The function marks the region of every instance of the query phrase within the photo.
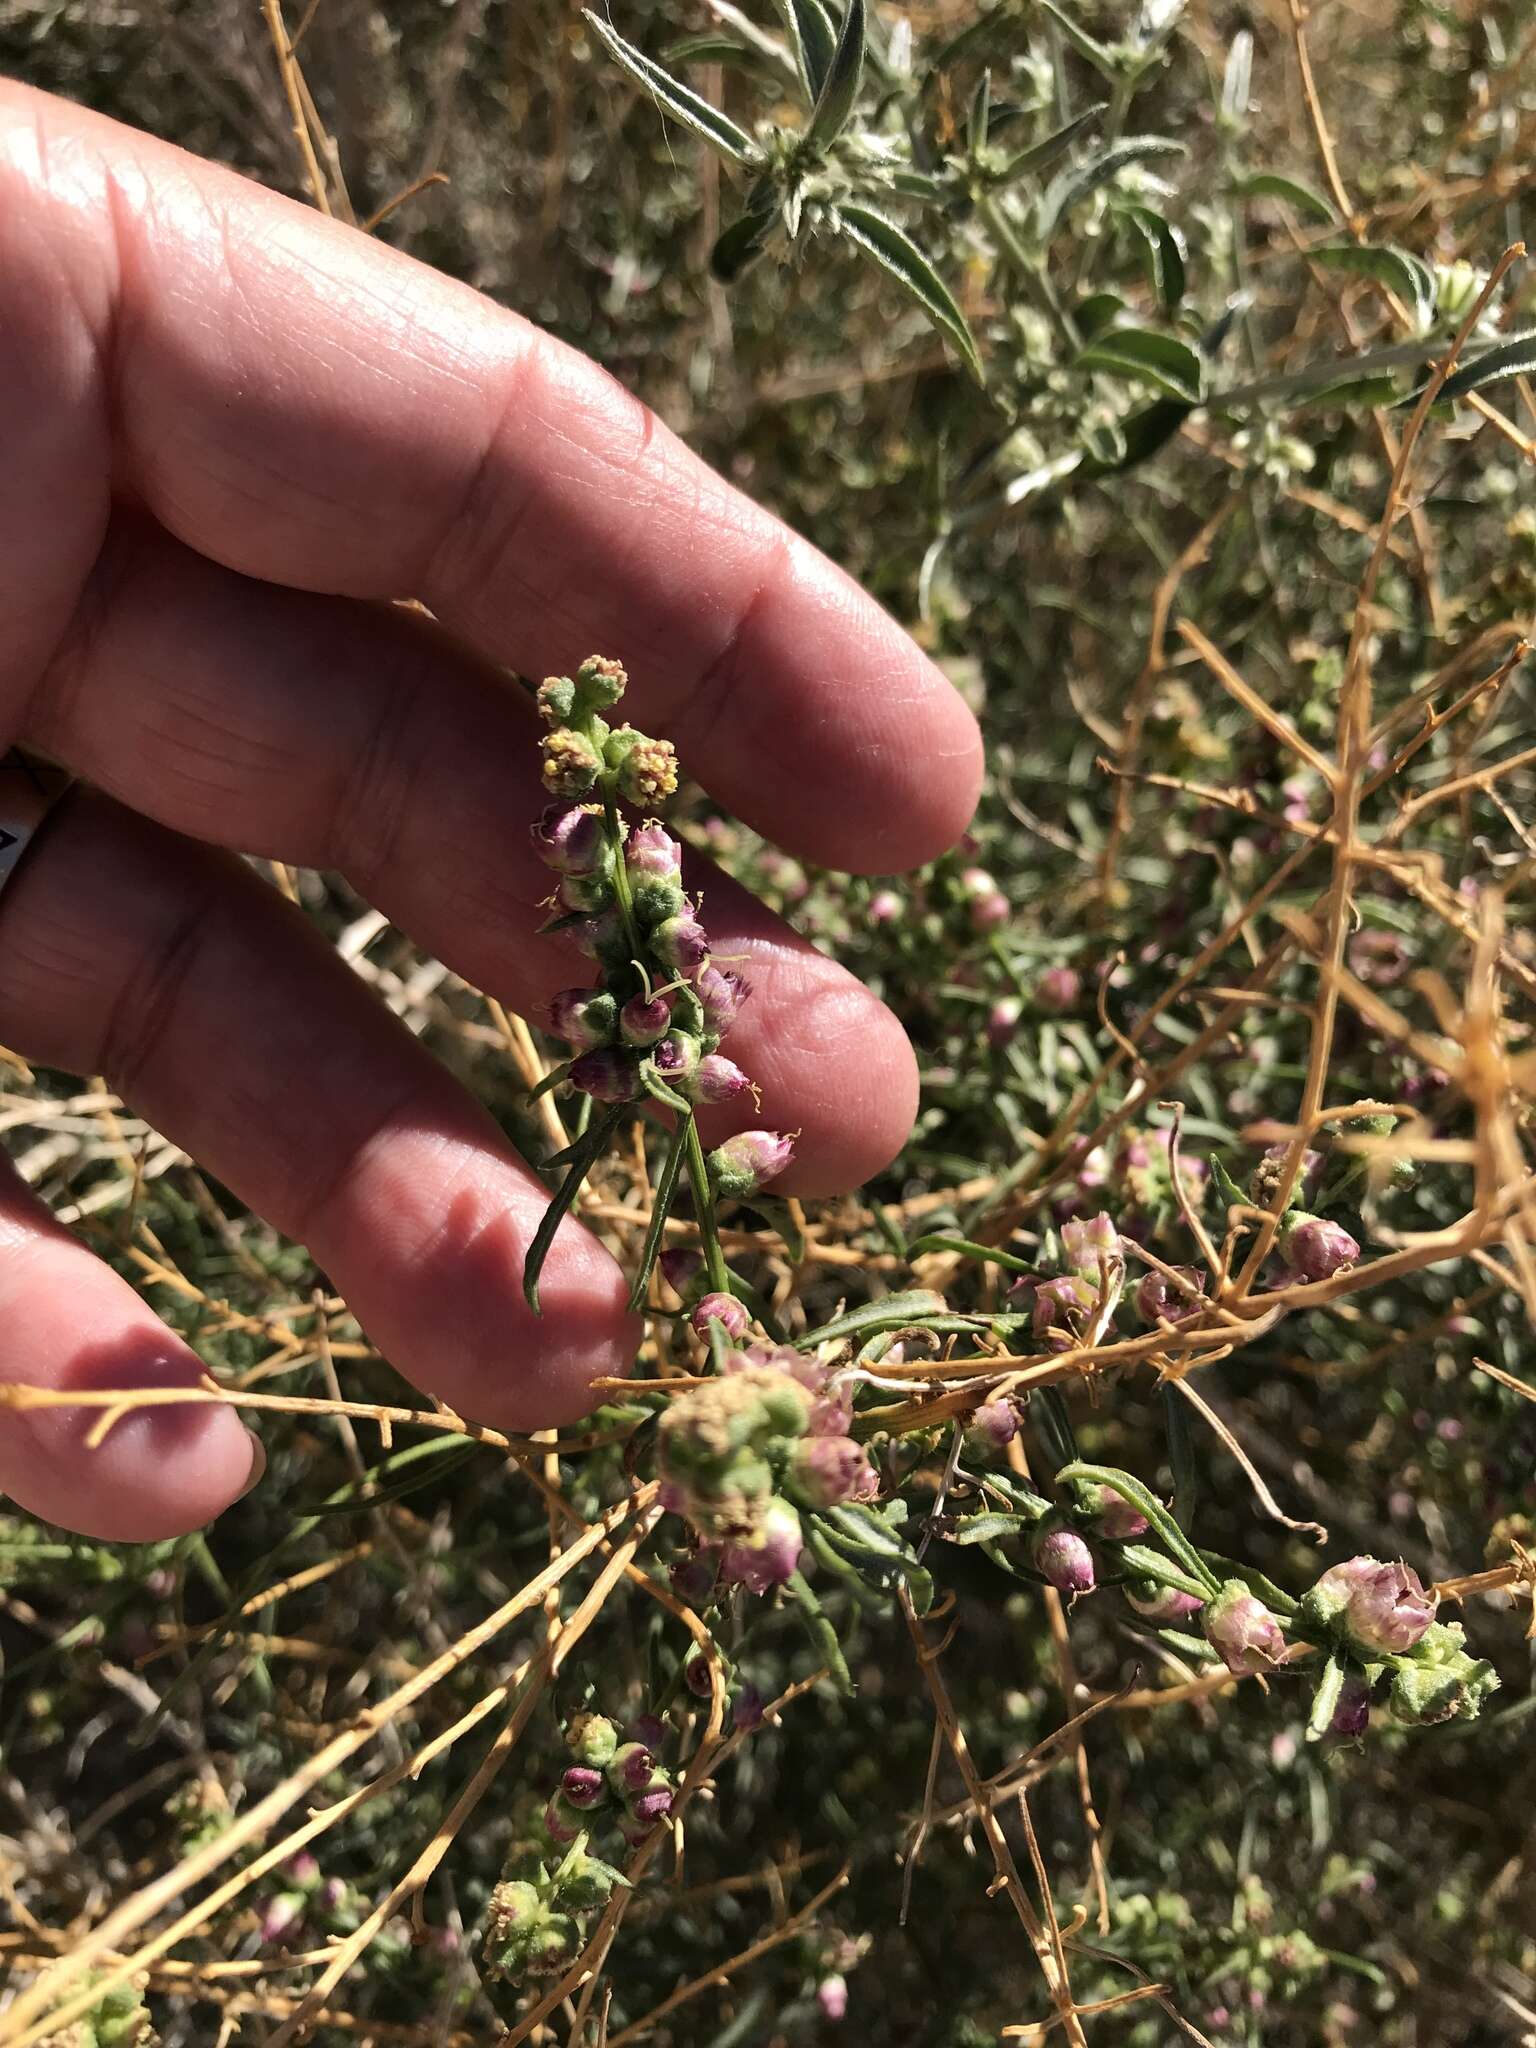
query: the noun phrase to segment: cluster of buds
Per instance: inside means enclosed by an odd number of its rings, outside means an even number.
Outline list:
[[[1066,1352],[1092,1340],[1107,1327],[1118,1306],[1125,1283],[1125,1261],[1119,1235],[1109,1215],[1102,1212],[1090,1220],[1068,1220],[1060,1231],[1062,1257],[1066,1270],[1048,1279],[1031,1276],[1014,1283],[1014,1299],[1030,1302],[1034,1334],[1048,1351]]]
[[[1415,1725],[1475,1716],[1499,1681],[1490,1666],[1466,1653],[1461,1626],[1435,1621],[1436,1602],[1410,1566],[1361,1555],[1327,1569],[1300,1602],[1295,1625],[1306,1637],[1352,1663],[1333,1712],[1332,1732],[1351,1735],[1364,1731],[1374,1686],[1385,1676],[1389,1706],[1396,1719]]]
[[[549,930],[567,930],[600,970],[596,987],[564,989],[551,1003],[550,1029],[572,1049],[566,1077],[574,1088],[607,1105],[652,1098],[703,1107],[738,1103],[757,1094],[746,1072],[718,1049],[750,990],[743,976],[714,962],[703,925],[681,879],[682,847],[653,817],[632,826],[619,813],[621,802],[642,812],[663,802],[676,788],[677,767],[672,745],[603,719],[625,692],[627,677],[618,662],[594,656],[574,676],[546,679],[537,696],[548,729],[543,740],[543,780],[554,802],[532,829],[535,851],[558,876]],[[711,1155],[711,1178],[722,1195],[750,1196],[788,1165],[791,1143],[773,1132],[747,1132]]]
[[[592,1813],[601,1808],[613,1818],[625,1842],[634,1847],[671,1813],[675,1793],[671,1776],[656,1763],[655,1749],[660,1733],[650,1726],[632,1731],[629,1740],[622,1740],[616,1724],[602,1715],[586,1714],[575,1717],[565,1733],[572,1760],[545,1809],[544,1825],[551,1842],[560,1849],[576,1842],[593,1826]]]
[[[158,2048],[160,2037],[152,2025],[140,1984],[122,1983],[105,1990],[90,2010],[64,2031],[47,2035],[37,2048]]]
[[[1087,1147],[1079,1143],[1069,1155],[1074,1174],[1053,1199],[1057,1219],[1082,1215],[1107,1201],[1113,1204],[1122,1234],[1143,1242],[1171,1214],[1176,1204],[1172,1154],[1172,1133],[1167,1129],[1129,1130],[1113,1153],[1103,1146]],[[1208,1161],[1181,1148],[1178,1163],[1178,1183],[1185,1199],[1197,1213],[1204,1206],[1210,1173]]]
[[[590,1851],[593,1824],[612,1819],[627,1845],[638,1846],[671,1812],[675,1793],[670,1776],[656,1763],[655,1748],[662,1736],[660,1725],[649,1719],[630,1728],[627,1740],[608,1717],[591,1713],[575,1716],[564,1731],[572,1759],[543,1815],[546,1848],[531,1876],[504,1875],[491,1894],[484,1947],[491,1970],[513,1982],[561,1973],[580,1952],[586,1937],[586,1916],[604,1906],[615,1886],[627,1883],[621,1871]]]
[[[283,1870],[284,1887],[270,1895],[260,1907],[260,1938],[266,1946],[296,1947],[353,1931],[362,1918],[361,1901],[355,1889],[339,1877],[325,1878],[314,1854],[303,1850],[289,1859]]]
[[[700,1565],[716,1564],[719,1580],[762,1595],[797,1571],[804,1540],[801,1513],[874,1498],[879,1482],[862,1446],[848,1434],[852,1413],[850,1391],[837,1385],[828,1365],[790,1348],[755,1347],[726,1354],[720,1374],[671,1403],[660,1423],[658,1457],[663,1503],[689,1521],[701,1542]]]

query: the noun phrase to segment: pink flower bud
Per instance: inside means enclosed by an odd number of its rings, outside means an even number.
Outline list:
[[[760,1727],[763,1721],[765,1704],[761,1692],[752,1684],[745,1684],[737,1691],[732,1704],[732,1726],[738,1731],[749,1732]]]
[[[1052,1351],[1068,1351],[1081,1341],[1086,1332],[1087,1318],[1095,1303],[1097,1291],[1095,1285],[1077,1274],[1067,1274],[1042,1282],[1035,1289],[1032,1323],[1035,1335]]]
[[[545,864],[565,875],[584,876],[599,872],[607,863],[607,847],[602,816],[576,806],[551,805],[530,830],[535,851]]]
[[[1322,1281],[1353,1266],[1359,1258],[1361,1247],[1348,1231],[1338,1224],[1297,1210],[1291,1214],[1279,1236],[1279,1249],[1292,1273],[1300,1280],[1308,1282]]]
[[[708,1031],[723,1036],[750,992],[750,985],[745,977],[733,970],[707,965],[695,976],[694,987],[703,1009],[705,1025]]]
[[[966,1433],[966,1444],[976,1453],[984,1455],[1004,1450],[1018,1432],[1019,1420],[1013,1405],[1005,1398],[995,1398],[980,1405],[973,1415]]]
[[[684,1247],[671,1247],[660,1254],[657,1265],[668,1285],[680,1296],[686,1298],[695,1281],[705,1268],[702,1254],[695,1249]]]
[[[551,1841],[558,1844],[568,1844],[584,1831],[584,1824],[579,1811],[561,1792],[557,1792],[547,1803],[544,1814],[544,1824]]]
[[[878,1479],[862,1445],[847,1436],[806,1436],[793,1446],[786,1481],[808,1508],[823,1509],[848,1502],[872,1499],[878,1491]]]
[[[730,1103],[752,1093],[752,1085],[746,1073],[731,1060],[718,1053],[711,1053],[702,1058],[693,1079],[692,1098],[701,1105],[712,1106]]]
[[[750,1325],[750,1316],[745,1304],[733,1296],[718,1292],[704,1295],[694,1310],[690,1320],[695,1333],[702,1338],[708,1339],[711,1323],[719,1323],[728,1339],[735,1341],[745,1335]]]
[[[673,1005],[669,996],[659,995],[649,1000],[637,995],[626,1002],[619,1014],[619,1034],[625,1044],[642,1048],[652,1046],[664,1037],[670,1025]]]
[[[656,1767],[654,1755],[647,1745],[637,1740],[633,1740],[620,1746],[607,1767],[608,1780],[613,1789],[625,1798],[648,1787]]]
[[[709,943],[703,928],[691,911],[686,910],[663,921],[650,934],[650,945],[657,958],[680,973],[693,975],[709,961]]]
[[[320,1880],[321,1872],[318,1860],[312,1852],[304,1849],[290,1858],[286,1866],[286,1874],[293,1884],[306,1891],[312,1889]]]
[[[779,1134],[765,1131],[749,1131],[735,1135],[709,1154],[708,1162],[712,1180],[722,1195],[746,1199],[777,1177],[787,1168],[794,1154],[791,1139]]]
[[[1198,1312],[1206,1303],[1201,1290],[1205,1276],[1194,1266],[1182,1266],[1176,1269],[1180,1278],[1188,1282],[1192,1291],[1184,1292],[1164,1273],[1154,1270],[1145,1273],[1136,1290],[1135,1299],[1136,1310],[1143,1320],[1154,1326],[1160,1322],[1177,1323]]]
[[[721,1577],[731,1583],[738,1583],[754,1594],[764,1594],[774,1586],[786,1582],[796,1570],[804,1541],[799,1515],[790,1503],[779,1496],[771,1498],[755,1536],[750,1540],[724,1545],[721,1558]]]
[[[607,1044],[613,1036],[615,1013],[613,998],[604,992],[570,987],[560,992],[550,1001],[549,1016],[551,1033],[565,1041],[577,1053],[590,1051]]]
[[[605,1047],[584,1053],[570,1066],[569,1079],[573,1087],[601,1102],[614,1104],[632,1101],[641,1093],[638,1072],[634,1060],[615,1048]]]
[[[968,911],[972,928],[978,933],[986,933],[997,929],[1007,923],[1011,914],[1011,906],[1003,893],[995,888],[988,893],[968,899]]]
[[[556,901],[562,910],[573,913],[590,914],[601,912],[614,901],[610,880],[600,874],[562,876],[556,890]]]
[[[986,1029],[987,1041],[993,1050],[1001,1050],[1009,1044],[1015,1033],[1022,1011],[1022,1005],[1016,997],[1006,997],[995,1002],[989,1011]]]
[[[675,1086],[688,1081],[696,1071],[700,1060],[699,1041],[689,1033],[672,1030],[653,1047],[650,1057],[656,1072],[663,1080]]]
[[[845,2017],[848,2000],[848,1986],[845,1978],[838,1973],[822,1979],[816,1990],[816,2001],[823,2018],[830,2022],[839,2022]]]
[[[1133,1540],[1146,1532],[1149,1525],[1144,1515],[1131,1503],[1109,1486],[1097,1485],[1080,1485],[1078,1491],[1084,1513],[1090,1517],[1095,1532],[1106,1538],[1119,1541]]]
[[[1063,1012],[1073,1007],[1079,999],[1081,987],[1080,976],[1076,970],[1067,965],[1056,965],[1044,970],[1035,984],[1034,999],[1037,1007],[1055,1013]]]
[[[675,879],[680,875],[682,851],[681,845],[657,821],[648,821],[633,831],[626,842],[624,852],[625,864],[631,874],[643,874],[663,879]]]
[[[1417,1645],[1434,1619],[1435,1605],[1413,1569],[1401,1561],[1385,1563],[1368,1556],[1358,1556],[1324,1571],[1307,1597],[1306,1613],[1324,1623],[1337,1622],[1361,1651],[1398,1655]]]
[[[901,896],[893,889],[883,889],[875,893],[870,900],[866,914],[868,922],[876,927],[897,922],[903,917],[905,907]]]
[[[1090,1220],[1075,1220],[1064,1223],[1060,1232],[1064,1254],[1075,1273],[1097,1282],[1102,1266],[1122,1256],[1119,1235],[1108,1214],[1102,1212]]]
[[[1096,1584],[1094,1560],[1089,1546],[1077,1532],[1061,1524],[1047,1526],[1033,1543],[1032,1560],[1039,1573],[1058,1591],[1073,1597],[1092,1592]]]
[[[1129,1604],[1138,1614],[1160,1626],[1168,1626],[1185,1620],[1201,1610],[1205,1604],[1201,1598],[1173,1587],[1157,1586],[1150,1595],[1142,1596],[1127,1590],[1126,1595]]]
[[[674,1800],[674,1792],[670,1786],[658,1786],[637,1796],[629,1809],[637,1822],[650,1827],[670,1815]]]
[[[572,1765],[565,1770],[562,1776],[560,1789],[570,1806],[583,1810],[596,1806],[603,1799],[606,1789],[605,1777],[601,1770],[586,1765]]]
[[[281,1942],[298,1928],[302,1920],[306,1902],[303,1893],[296,1891],[286,1891],[270,1897],[261,1909],[259,1937],[264,1944],[274,1945]]]
[[[1208,1641],[1235,1675],[1251,1675],[1277,1664],[1285,1652],[1285,1639],[1279,1619],[1237,1579],[1227,1581],[1204,1610],[1203,1627]]]
[[[1342,1739],[1353,1740],[1365,1735],[1369,1725],[1371,1690],[1365,1678],[1350,1673],[1343,1679],[1328,1733]]]

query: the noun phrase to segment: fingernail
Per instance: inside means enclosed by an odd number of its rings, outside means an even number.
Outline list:
[[[243,1499],[252,1492],[264,1476],[267,1465],[267,1454],[261,1438],[248,1427],[245,1432],[251,1444],[251,1463],[247,1478],[235,1500]]]

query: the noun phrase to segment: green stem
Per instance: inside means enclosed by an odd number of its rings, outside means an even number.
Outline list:
[[[714,1200],[701,1140],[695,1117],[691,1114],[687,1117],[685,1160],[691,1187],[712,1290],[727,1295],[732,1291],[714,1212]]]
[[[613,861],[612,871],[615,894],[623,923],[631,957],[638,958],[640,951],[638,932],[634,917],[633,903],[624,855],[624,837],[618,813],[611,794],[604,788],[603,797],[605,823]]]

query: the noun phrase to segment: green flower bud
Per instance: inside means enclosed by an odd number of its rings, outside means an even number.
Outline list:
[[[619,1736],[615,1724],[606,1717],[595,1713],[584,1713],[574,1717],[565,1730],[566,1743],[574,1760],[579,1764],[603,1770],[612,1758],[618,1746]]]

